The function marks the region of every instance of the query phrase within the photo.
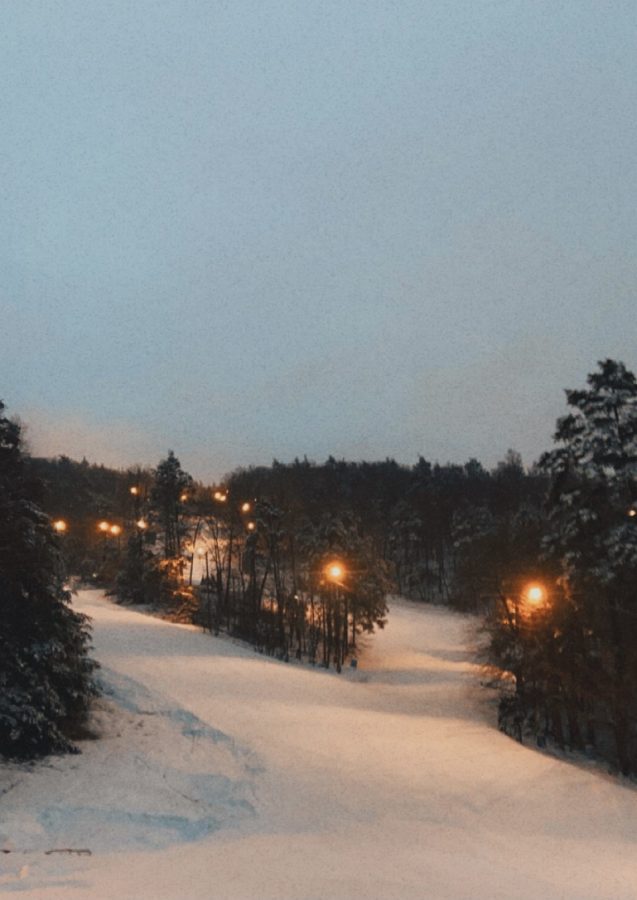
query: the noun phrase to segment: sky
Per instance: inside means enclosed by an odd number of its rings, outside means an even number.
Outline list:
[[[582,387],[599,360],[611,356],[637,369],[637,317],[635,313],[637,210],[637,21],[633,0],[140,0],[3,0],[0,35],[0,397],[23,424],[32,453],[50,456],[64,454],[120,467],[157,463],[171,448],[194,477],[211,482],[236,467],[303,458],[430,460],[462,462],[474,456],[490,467],[514,447],[528,465],[551,445],[556,418],[565,412],[564,389]]]

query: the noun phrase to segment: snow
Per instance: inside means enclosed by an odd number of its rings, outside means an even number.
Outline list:
[[[102,738],[83,742],[80,756],[56,757],[35,766],[0,766],[0,851],[0,893],[23,898],[245,898],[427,900],[556,898],[588,900],[634,898],[637,881],[637,794],[631,784],[612,778],[590,764],[562,759],[519,745],[496,730],[493,700],[481,686],[471,654],[473,619],[438,609],[394,600],[386,629],[368,639],[357,669],[337,673],[264,658],[241,644],[115,606],[93,590],[79,594],[75,606],[94,617],[94,641],[106,692],[97,709],[95,725]]]

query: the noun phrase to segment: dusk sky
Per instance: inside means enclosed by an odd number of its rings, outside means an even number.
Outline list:
[[[25,424],[31,450],[38,455],[65,454],[111,465],[156,464],[170,447],[193,476],[210,481],[239,465],[326,458],[464,461],[473,456],[490,466],[515,447],[528,465],[551,444],[555,419],[565,411],[563,388],[582,387],[599,358],[614,357],[637,369],[637,195],[637,11],[634,0],[363,0],[107,0],[3,0],[0,31],[2,217],[0,221],[0,397]]]

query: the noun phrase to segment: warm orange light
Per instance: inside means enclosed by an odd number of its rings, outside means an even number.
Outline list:
[[[64,533],[67,529],[67,524],[64,520],[60,519],[53,522],[53,528],[59,533]]]
[[[225,502],[227,498],[227,495],[220,491],[215,491],[214,495],[214,499],[220,502]]]
[[[146,521],[142,518],[140,518],[136,523],[137,527],[141,530],[145,530],[148,526]]]
[[[630,510],[629,508],[628,515],[629,517],[633,517],[637,516],[637,509],[633,508],[631,508]]]
[[[525,591],[525,596],[528,601],[529,602],[534,605],[541,605],[546,599],[546,591],[544,587],[537,583],[535,583],[528,586]]]
[[[98,529],[103,532],[109,531],[110,529],[110,524],[106,521],[100,521],[98,525]]]
[[[188,494],[186,493],[182,493],[180,496],[180,501],[182,502],[186,502],[188,499]]]
[[[137,486],[134,486],[130,487],[130,493],[135,496],[137,496],[139,493],[139,489]]]
[[[245,513],[250,511],[252,505],[248,502],[244,502],[241,507],[241,511]]]
[[[252,522],[248,522],[247,526],[248,530],[252,531],[255,530],[256,526],[254,522],[250,521]]]
[[[342,579],[345,573],[345,567],[340,563],[336,561],[328,564],[324,570],[326,576],[331,580],[336,582]]]
[[[121,534],[122,530],[121,526],[115,524],[111,526],[110,527],[110,533],[115,536],[119,536]]]

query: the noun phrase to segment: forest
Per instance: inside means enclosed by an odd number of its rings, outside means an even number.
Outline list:
[[[51,540],[78,581],[103,587],[120,603],[148,605],[164,616],[235,636],[280,659],[340,669],[356,663],[360,636],[385,626],[391,593],[480,615],[483,625],[483,661],[488,678],[500,690],[499,727],[519,740],[574,750],[605,759],[624,774],[637,772],[637,460],[637,382],[621,361],[603,360],[588,378],[586,389],[565,392],[570,412],[557,422],[554,447],[528,469],[513,449],[491,470],[472,458],[463,465],[419,460],[411,467],[390,459],[374,462],[300,460],[235,470],[214,486],[195,482],[171,450],[153,469],[114,470],[84,460],[23,458],[30,479],[45,487],[40,502],[50,524]]]

